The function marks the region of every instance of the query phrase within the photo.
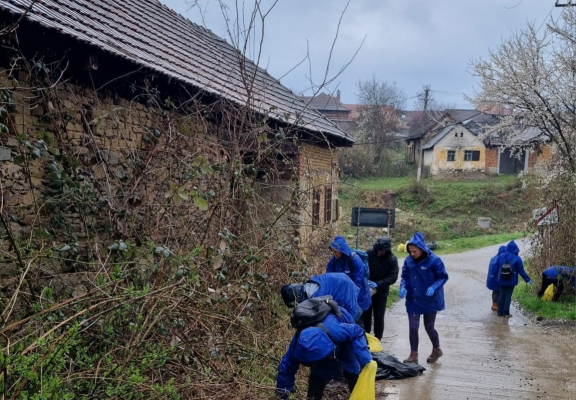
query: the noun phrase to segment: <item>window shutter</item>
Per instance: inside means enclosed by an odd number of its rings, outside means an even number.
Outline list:
[[[332,204],[333,202],[332,211],[333,209],[332,216],[332,221],[334,222],[339,220],[339,200],[338,198],[334,198]]]
[[[332,187],[328,185],[329,186],[325,186],[325,214],[324,223],[327,224],[332,222]]]
[[[319,189],[314,189],[313,192],[312,216],[312,224],[313,226],[317,226],[319,225],[320,217],[320,199],[321,195]]]

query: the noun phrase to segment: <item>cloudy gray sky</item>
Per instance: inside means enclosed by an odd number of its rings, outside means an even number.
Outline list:
[[[561,9],[553,7],[556,0],[351,0],[340,24],[340,31],[330,63],[329,77],[333,77],[353,56],[364,40],[362,47],[349,66],[324,91],[328,92],[341,89],[343,103],[357,103],[357,82],[375,77],[380,81],[393,82],[410,98],[422,92],[423,85],[431,85],[433,101],[462,108],[470,108],[462,94],[473,95],[478,82],[470,73],[470,60],[485,57],[490,49],[496,48],[502,40],[530,22],[539,27],[552,16],[558,16]],[[336,34],[338,22],[346,6],[347,0],[279,0],[266,19],[264,43],[260,64],[297,94],[310,88],[310,69],[315,86],[322,82],[329,57],[329,51]],[[220,36],[227,38],[226,28],[218,0],[197,0],[201,7],[191,7],[192,0],[159,0],[194,22],[205,26]],[[231,22],[236,18],[236,0],[220,0],[227,6]],[[253,6],[254,0],[237,1],[249,11]],[[262,0],[263,8],[269,9],[274,0]],[[297,68],[292,69],[307,56],[309,51],[311,62],[306,61]],[[415,99],[408,99],[405,108],[412,108]]]

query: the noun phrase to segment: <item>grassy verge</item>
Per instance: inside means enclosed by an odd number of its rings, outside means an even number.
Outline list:
[[[437,241],[440,245],[439,254],[460,252],[519,238],[521,234],[509,234],[524,230],[526,221],[531,217],[531,200],[516,177],[502,176],[477,179],[443,181],[430,179],[417,183],[410,178],[386,178],[357,180],[342,182],[339,189],[342,211],[339,232],[355,242],[356,228],[349,225],[351,208],[359,205],[363,207],[382,208],[384,196],[391,191],[396,193],[396,225],[392,233],[394,246],[406,241],[417,231],[422,231],[427,241]],[[383,228],[360,228],[360,248],[370,247],[376,237],[387,234]],[[487,230],[478,226],[478,217],[491,217],[491,226]]]
[[[551,319],[576,320],[576,297],[572,295],[566,295],[564,293],[559,302],[550,302],[539,299],[536,295],[536,291],[540,284],[539,282],[534,282],[534,288],[521,282],[514,291],[513,295],[513,299],[520,304],[523,308],[539,317]]]
[[[394,284],[396,285],[391,286],[387,300],[387,308],[390,308],[398,299],[399,288],[399,284]]]
[[[438,249],[433,252],[439,255],[457,253],[473,250],[506,242],[524,237],[524,233],[501,233],[503,234],[488,235],[472,237],[465,237],[452,240],[441,240],[437,241],[438,245]]]

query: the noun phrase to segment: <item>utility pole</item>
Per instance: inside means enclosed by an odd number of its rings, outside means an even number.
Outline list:
[[[568,3],[564,4],[560,4],[559,1],[560,0],[557,0],[555,4],[555,7],[574,7],[576,6],[576,2],[573,2],[573,0],[568,0]]]
[[[419,142],[420,147],[419,150],[419,159],[417,173],[417,182],[420,182],[422,173],[423,163],[423,142],[424,136],[426,132],[423,132],[423,134]],[[424,89],[424,115],[426,118],[426,116],[428,105],[430,88],[431,87],[427,86]]]

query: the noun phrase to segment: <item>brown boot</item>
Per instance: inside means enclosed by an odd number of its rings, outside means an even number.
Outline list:
[[[432,351],[431,355],[427,358],[427,362],[432,363],[436,362],[443,354],[442,350],[439,348],[434,348]]]
[[[418,362],[418,353],[416,352],[411,352],[408,358],[403,361],[405,363],[413,363],[417,364]]]
[[[497,303],[492,303],[491,310],[497,311],[498,307]]]

